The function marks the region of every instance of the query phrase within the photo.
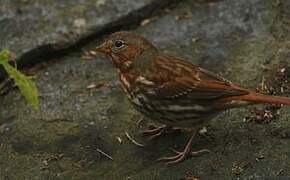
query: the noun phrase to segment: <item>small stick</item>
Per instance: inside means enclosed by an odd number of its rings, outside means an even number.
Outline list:
[[[109,155],[98,148],[96,148],[97,152],[101,153],[103,155],[109,159],[112,160],[114,159]]]
[[[284,170],[285,169],[281,169],[276,173],[276,177],[277,176],[281,175]]]
[[[134,144],[138,146],[142,147],[145,146],[139,143],[135,140],[125,131],[125,133],[128,139]]]
[[[261,88],[262,86],[262,91],[266,90],[265,89],[265,79],[263,75],[262,79]]]

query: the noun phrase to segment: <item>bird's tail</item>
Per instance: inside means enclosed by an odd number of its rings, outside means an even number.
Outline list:
[[[262,103],[266,103],[270,104],[281,105],[281,104],[290,106],[290,98],[285,97],[273,96],[264,95],[259,93],[254,92],[250,92],[249,94],[241,96],[232,97],[231,100],[235,100],[244,101],[252,103],[258,103],[256,104]]]

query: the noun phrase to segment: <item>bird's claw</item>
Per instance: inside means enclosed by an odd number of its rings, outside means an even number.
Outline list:
[[[164,126],[157,127],[153,127],[153,128],[142,131],[143,134],[147,136],[149,136],[149,140],[152,140],[156,138],[165,134],[180,132],[180,129],[176,128],[173,128],[169,126],[164,125]]]
[[[175,164],[176,164],[183,161],[188,158],[191,157],[198,156],[204,153],[208,153],[211,151],[207,149],[203,149],[198,151],[186,151],[186,150],[182,152],[178,151],[174,149],[171,149],[173,152],[177,154],[178,155],[167,157],[160,158],[156,161],[166,161],[166,165]]]

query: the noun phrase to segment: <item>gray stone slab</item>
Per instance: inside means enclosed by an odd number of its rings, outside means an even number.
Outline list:
[[[38,48],[43,48],[43,52],[53,53],[45,50],[46,49],[52,48],[56,50],[65,48],[74,44],[82,38],[95,32],[99,28],[104,26],[107,24],[127,15],[131,12],[141,8],[151,3],[151,0],[136,0],[138,1],[120,0],[117,1],[113,0],[74,0],[70,1],[42,0],[25,1],[19,0],[2,0],[0,6],[0,49],[7,48],[14,52],[19,57],[26,53]],[[50,54],[45,55],[49,56]]]

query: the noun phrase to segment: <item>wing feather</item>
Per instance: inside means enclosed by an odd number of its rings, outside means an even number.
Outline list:
[[[187,98],[191,99],[202,100],[209,100],[223,98],[227,97],[244,95],[249,93],[247,90],[234,85],[232,83],[225,79],[208,71],[193,65],[183,60],[177,59],[171,56],[161,55],[156,58],[154,68],[154,73],[146,75],[148,79],[156,83],[152,86],[148,87],[155,92],[156,98],[163,99]]]

